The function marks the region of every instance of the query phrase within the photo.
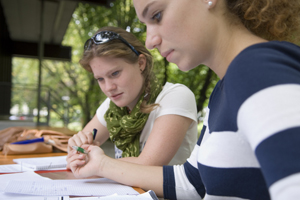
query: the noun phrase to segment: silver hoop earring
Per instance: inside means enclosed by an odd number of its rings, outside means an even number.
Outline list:
[[[209,1],[208,4],[209,7],[212,6],[213,2],[211,1]]]

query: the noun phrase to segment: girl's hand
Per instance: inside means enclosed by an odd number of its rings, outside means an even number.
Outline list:
[[[84,144],[93,144],[99,146],[100,146],[99,142],[93,140],[93,133],[90,131],[79,131],[78,133],[73,135],[68,141],[68,152],[72,151],[73,150],[72,146],[76,146],[80,147]]]
[[[85,144],[92,144],[98,146],[100,146],[100,143],[98,141],[94,141],[93,138],[93,133],[89,131],[79,131],[78,133],[73,135],[68,141],[68,157],[71,157],[70,152],[74,151],[73,150],[72,146],[76,146],[80,147]],[[69,162],[67,165],[67,169],[70,169]]]
[[[83,148],[90,153],[86,154],[79,153],[75,150],[70,151],[67,157],[67,162],[69,167],[72,171],[75,177],[80,178],[85,178],[95,176],[101,176],[100,172],[102,161],[106,156],[101,148],[97,146],[91,145],[82,145],[82,149]]]

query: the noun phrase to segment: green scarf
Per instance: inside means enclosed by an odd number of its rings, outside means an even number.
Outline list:
[[[140,153],[140,144],[139,146],[140,135],[149,116],[149,114],[140,112],[140,106],[144,98],[145,94],[143,93],[140,97],[137,103],[129,114],[126,107],[119,107],[114,104],[113,101],[110,101],[110,105],[104,116],[107,123],[107,127],[110,134],[110,138],[116,146],[118,148],[123,151],[122,157],[138,157]],[[161,91],[162,87],[158,80],[156,79],[151,82],[151,91],[149,99],[148,104],[154,103],[158,95]]]

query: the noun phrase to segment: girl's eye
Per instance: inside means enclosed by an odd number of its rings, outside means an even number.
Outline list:
[[[98,78],[97,81],[101,82],[101,81],[105,80],[102,78]]]
[[[159,13],[154,14],[152,18],[150,19],[157,21],[155,22],[160,22],[162,17],[162,13],[161,12],[157,12]]]
[[[113,76],[117,76],[119,73],[119,71],[115,71],[117,72],[113,72],[112,75]]]

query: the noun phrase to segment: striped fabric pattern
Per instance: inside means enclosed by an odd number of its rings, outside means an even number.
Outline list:
[[[224,78],[219,81],[211,95],[202,133],[190,157],[184,165],[164,167],[164,197],[170,199],[200,199],[205,197],[205,200],[236,200],[253,199],[257,200],[278,199],[300,199],[300,47],[287,42],[272,41],[251,46],[242,51],[231,63]]]

